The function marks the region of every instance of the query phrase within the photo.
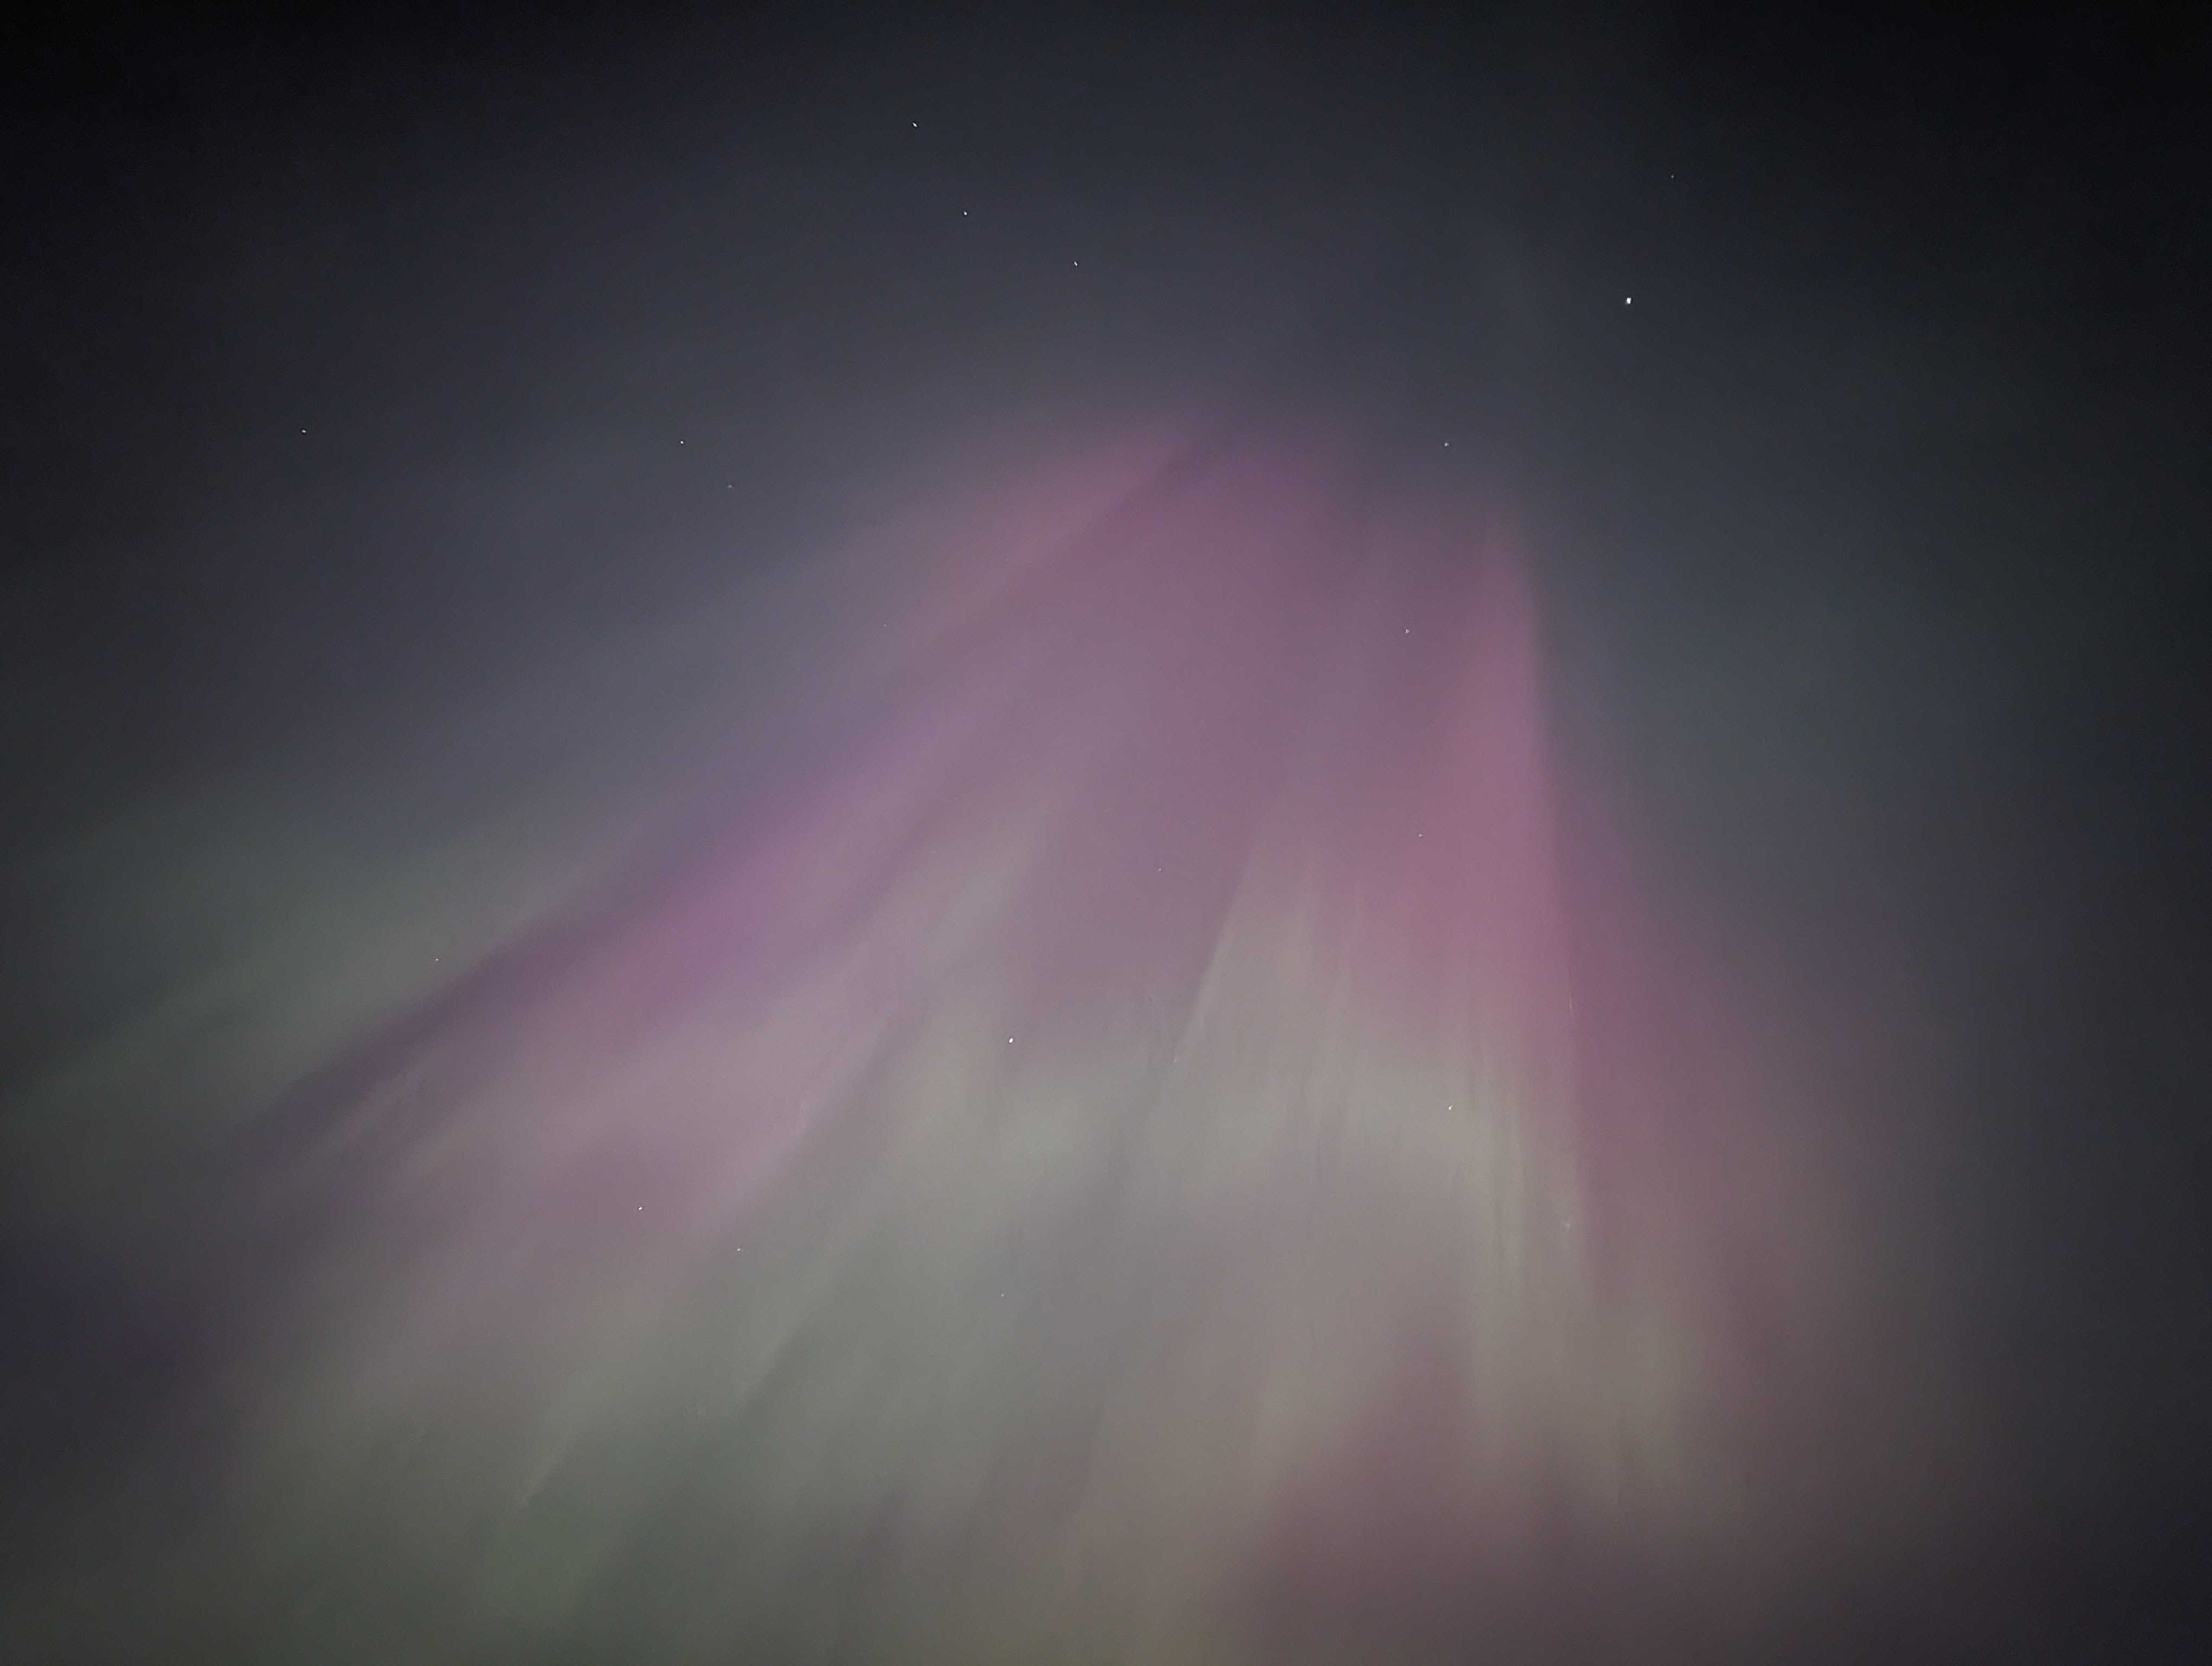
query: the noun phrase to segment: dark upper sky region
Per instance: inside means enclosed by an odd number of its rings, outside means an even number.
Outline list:
[[[1744,963],[1784,984],[1819,1045],[1849,1049],[1902,973],[1946,1059],[1949,1161],[1898,1178],[1977,1220],[1960,1263],[1929,1270],[1964,1300],[2060,1565],[2082,1574],[2084,1637],[2175,1614],[2205,1474],[2207,1087],[2212,1087],[2212,714],[2202,640],[2212,617],[2212,37],[2182,15],[2136,24],[2111,8],[1971,22],[1784,7],[1761,21],[1685,8],[1243,9],[1157,19],[1132,8],[550,9],[508,15],[374,9],[342,21],[77,7],[9,24],[0,71],[0,658],[10,1092],[167,974],[59,959],[70,909],[40,875],[130,806],[217,781],[342,773],[505,687],[793,561],[928,474],[946,443],[1022,423],[1201,410],[1251,429],[1328,422],[1392,478],[1458,481],[1521,527],[1547,598],[1569,752],[1637,811],[1639,839],[1741,926]],[[42,1288],[40,1256],[9,1250],[10,1283]]]
[[[1351,22],[1297,13],[1204,24],[980,14],[968,24],[772,9],[749,17],[208,25],[120,9],[18,33],[9,182],[9,496],[27,596],[44,654],[126,641],[179,725],[214,702],[202,620],[294,640],[252,705],[345,701],[347,654],[302,646],[303,607],[410,614],[409,634],[518,599],[495,557],[436,551],[437,597],[409,589],[393,501],[431,477],[511,471],[565,446],[635,453],[621,517],[762,515],[776,482],[897,451],[908,436],[1012,397],[1306,398],[1358,410],[1380,430],[1447,434],[1539,500],[1680,548],[1716,596],[1812,565],[1808,540],[1852,545],[1851,564],[1916,585],[2061,661],[2106,663],[2122,635],[2173,626],[2188,587],[2203,233],[2192,196],[2200,40],[2087,21],[1901,30],[1590,11]],[[607,601],[585,548],[520,551],[554,606]],[[2179,645],[2138,635],[2137,675],[2161,677]]]

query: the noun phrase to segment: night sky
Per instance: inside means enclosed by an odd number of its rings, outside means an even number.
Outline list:
[[[186,19],[160,8],[46,9],[0,48],[0,1654],[34,1660],[2180,1658],[2207,1620],[2212,1152],[2212,33],[2083,9],[1984,24],[1657,8],[963,9],[822,7]]]

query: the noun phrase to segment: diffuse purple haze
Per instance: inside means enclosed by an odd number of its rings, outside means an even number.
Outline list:
[[[405,1577],[501,1634],[637,1626],[756,1648],[823,1626],[869,1658],[1093,1646],[1133,1658],[1224,1658],[1351,1633],[1375,1651],[1516,1626],[1569,1629],[1651,1577],[1759,1603],[1822,1542],[1917,1511],[1932,1433],[1893,1416],[1893,1373],[1864,1369],[1865,1404],[1839,1418],[1816,1393],[1869,1337],[1835,1197],[1796,1140],[1802,1109],[1709,972],[1637,902],[1629,865],[1563,783],[1547,732],[1541,628],[1527,569],[1493,517],[1440,489],[1381,493],[1341,449],[1312,439],[1194,447],[1174,434],[1102,448],[900,523],[880,540],[882,612],[791,690],[810,758],[517,993],[468,1004],[381,1062],[341,1122],[413,1095],[407,1138],[361,1140],[348,1187],[368,1201],[339,1245],[356,1293],[310,1316],[313,1347],[258,1440],[275,1495],[343,1493],[325,1528],[365,1515],[381,1530],[443,1510],[459,1550]],[[333,1481],[403,1429],[446,1458],[398,1457],[363,1493]],[[659,1532],[679,1532],[685,1573],[637,1572]]]

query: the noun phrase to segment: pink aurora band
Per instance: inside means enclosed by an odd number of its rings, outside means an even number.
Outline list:
[[[345,1150],[378,1153],[354,1248],[390,1298],[331,1334],[354,1383],[350,1430],[410,1417],[471,1427],[494,1541],[532,1509],[644,1520],[666,1467],[590,1468],[621,1432],[706,1403],[756,1432],[746,1456],[685,1464],[686,1484],[758,1543],[865,1545],[870,1569],[928,1568],[927,1585],[1001,1594],[1042,1635],[1107,1608],[1149,1638],[1359,1625],[1479,1627],[1647,1579],[1758,1595],[1921,1510],[1953,1448],[1861,1352],[1876,1337],[1834,1179],[1804,1147],[1793,1086],[1679,920],[1651,904],[1595,793],[1570,784],[1552,735],[1537,593],[1508,532],[1444,486],[1386,489],[1312,439],[1199,446],[1174,435],[1104,446],[888,525],[848,566],[839,641],[745,728],[748,789],[715,798],[676,856],[376,1045],[346,1076]],[[360,1131],[428,1097],[404,1139]]]

